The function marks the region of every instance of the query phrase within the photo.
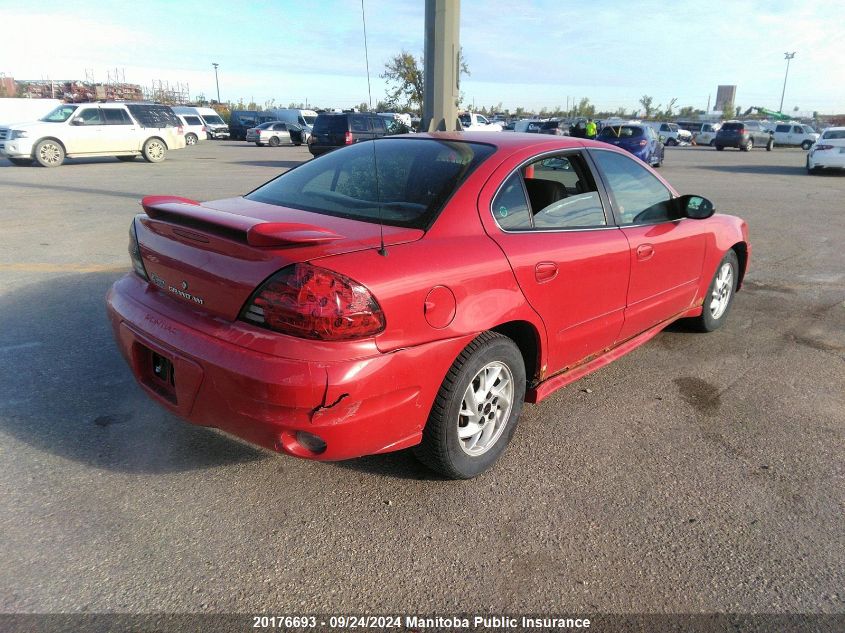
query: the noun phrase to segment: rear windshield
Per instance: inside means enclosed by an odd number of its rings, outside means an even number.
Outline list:
[[[257,126],[257,129],[262,129],[260,130],[268,129],[275,125],[276,121],[271,121],[273,122],[267,122],[260,124],[262,125]]]
[[[128,104],[127,107],[134,117],[142,127],[156,128],[173,127],[179,127],[181,124],[169,106],[150,104]]]
[[[557,129],[561,123],[557,121],[550,121],[542,124],[542,128],[540,129]]]
[[[600,138],[606,139],[607,138],[635,138],[643,136],[643,128],[636,126],[623,125],[625,126],[608,126],[602,129],[598,136]]]
[[[728,122],[723,124],[721,130],[728,131],[734,131],[741,130],[745,127],[743,123],[735,122]]]
[[[840,139],[845,139],[845,128],[840,130],[828,130],[823,134],[822,138],[827,140]]]
[[[348,130],[347,115],[319,115],[316,120],[313,129],[314,133],[340,132],[344,132]]]
[[[216,115],[202,115],[202,117],[207,124],[220,125],[225,125],[225,121],[220,117]]]
[[[250,200],[311,211],[328,215],[397,226],[427,229],[448,199],[472,171],[495,151],[494,147],[482,144],[429,139],[386,138],[348,146],[303,164],[271,181],[246,196]]]

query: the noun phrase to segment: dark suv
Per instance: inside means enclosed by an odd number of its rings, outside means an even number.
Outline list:
[[[743,151],[750,151],[754,146],[765,147],[767,151],[772,151],[774,144],[773,133],[769,130],[759,121],[729,121],[722,124],[715,137],[714,142],[716,149],[720,151],[727,147],[733,147]]]
[[[315,121],[311,135],[308,141],[309,150],[314,157],[343,146],[407,131],[403,126],[394,126],[392,121],[373,113],[320,113]]]

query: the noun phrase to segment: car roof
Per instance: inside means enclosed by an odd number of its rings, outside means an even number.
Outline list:
[[[573,137],[542,135],[526,133],[516,133],[488,132],[482,131],[474,132],[464,131],[462,132],[444,132],[422,133],[386,137],[387,139],[394,138],[430,138],[440,140],[474,142],[492,145],[502,150],[508,150],[512,151],[529,148],[535,148],[541,151],[545,150],[566,149],[579,149],[585,147],[594,147],[604,149],[615,149],[605,143]]]

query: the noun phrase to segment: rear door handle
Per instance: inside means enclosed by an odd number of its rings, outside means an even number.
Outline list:
[[[637,247],[637,258],[641,261],[645,261],[651,258],[654,254],[654,247],[650,244],[642,244]]]
[[[556,277],[558,273],[558,266],[553,262],[540,262],[535,265],[535,278],[538,283],[542,283],[550,281]]]

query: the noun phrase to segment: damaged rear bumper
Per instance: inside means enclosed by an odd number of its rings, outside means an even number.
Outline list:
[[[302,349],[303,341],[261,331],[247,324],[229,324],[223,329],[217,321],[190,311],[131,273],[114,284],[107,297],[107,308],[117,343],[140,385],[154,400],[190,423],[216,427],[257,445],[299,457],[322,460],[338,460],[406,448],[418,443],[443,375],[467,341],[456,339],[436,342],[387,354],[378,353],[376,346],[351,348],[358,354],[348,358],[350,347],[311,342],[316,351],[305,360],[269,354],[288,338],[289,347]],[[324,450],[312,451],[313,442],[300,442],[302,431],[326,443]],[[440,373],[440,379],[420,368],[425,364]]]

